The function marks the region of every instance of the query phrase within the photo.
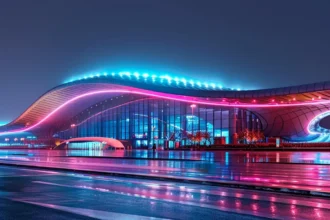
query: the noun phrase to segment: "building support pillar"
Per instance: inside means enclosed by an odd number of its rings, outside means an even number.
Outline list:
[[[236,144],[237,142],[237,138],[234,137],[237,136],[237,108],[231,108],[229,111],[229,144]]]

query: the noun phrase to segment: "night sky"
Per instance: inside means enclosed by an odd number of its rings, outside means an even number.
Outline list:
[[[169,0],[42,0],[0,0],[0,97],[1,101],[0,114],[0,122],[7,122],[18,116],[43,93],[73,76],[97,70],[118,71],[148,71],[152,73],[167,73],[204,80],[206,75],[209,80],[213,79],[225,86],[246,89],[286,86],[330,80],[330,0],[300,1],[277,0],[271,1],[259,0],[225,1],[217,0],[213,1],[201,0],[197,1]]]

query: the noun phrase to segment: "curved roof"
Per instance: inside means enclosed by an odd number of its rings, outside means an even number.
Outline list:
[[[87,76],[81,77],[75,80],[72,80],[68,83],[79,82],[98,81],[100,80],[104,82],[108,81],[112,83],[129,86],[161,92],[167,93],[170,88],[176,88],[170,92],[172,93],[182,95],[200,96],[214,98],[238,98],[236,99],[252,98],[288,95],[294,95],[302,93],[318,92],[319,91],[330,90],[330,81],[293,86],[266,89],[252,90],[246,90],[224,87],[213,82],[202,82],[194,80],[176,77],[171,77],[167,75],[155,76],[157,75],[149,75],[148,73],[140,74],[136,72],[135,73],[125,72],[107,74],[106,72],[102,74],[98,73]]]
[[[257,108],[272,108],[292,106],[299,106],[325,104],[330,103],[330,82],[317,83],[299,86],[287,87],[271,89],[240,91],[225,90],[208,86],[207,89],[191,84],[180,82],[181,83],[172,82],[169,84],[166,78],[167,82],[153,80],[146,77],[133,79],[129,77],[119,76],[100,75],[63,84],[52,89],[45,93],[15,120],[4,126],[0,127],[0,135],[40,128],[41,125],[50,129],[58,124],[59,119],[64,121],[77,114],[93,104],[112,97],[121,97],[126,94],[131,95],[127,100],[138,99],[144,97],[154,97],[206,105],[212,105],[228,107]]]
[[[126,77],[123,73],[121,76],[117,75],[102,75],[87,77],[64,84],[63,86],[75,83],[104,82],[128,86],[160,92],[169,93],[169,89],[171,89],[171,94],[195,96],[199,97],[220,98],[250,99],[253,98],[261,98],[277,96],[284,96],[295,95],[305,93],[313,93],[328,90],[330,90],[330,81],[293,86],[266,89],[252,90],[231,89],[217,86],[215,83],[199,83],[200,87],[195,83],[189,83],[186,79],[185,81],[162,78],[158,80],[152,80],[152,78],[135,77]]]

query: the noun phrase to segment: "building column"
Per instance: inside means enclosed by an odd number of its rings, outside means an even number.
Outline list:
[[[129,132],[129,136],[128,138],[132,145],[132,146],[136,143],[133,143],[134,139],[133,141],[133,133],[134,117],[134,109],[135,105],[131,103],[129,105],[129,130],[128,134]]]
[[[116,121],[116,138],[117,140],[121,139],[121,130],[120,117],[119,113],[120,111],[120,107],[118,111],[118,109],[114,109],[114,115],[115,113],[114,117]]]
[[[229,142],[230,144],[234,144],[235,141],[234,136],[235,135],[237,131],[236,126],[237,128],[237,108],[231,108],[229,111]]]
[[[150,148],[151,140],[154,139],[150,136],[152,136],[152,125],[151,121],[153,116],[151,113],[152,113],[154,109],[153,109],[151,104],[150,101],[151,100],[144,100],[147,102],[147,106],[148,110],[147,108],[148,116],[148,124],[147,139],[148,148]]]

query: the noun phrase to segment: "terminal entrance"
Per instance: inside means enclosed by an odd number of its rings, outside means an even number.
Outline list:
[[[87,150],[101,150],[103,146],[104,145],[100,142],[70,142],[68,145],[68,149],[72,150],[76,149]]]
[[[134,146],[132,147],[136,148],[147,149],[148,147],[148,140],[146,139],[138,139],[140,140],[135,140],[134,142]]]

